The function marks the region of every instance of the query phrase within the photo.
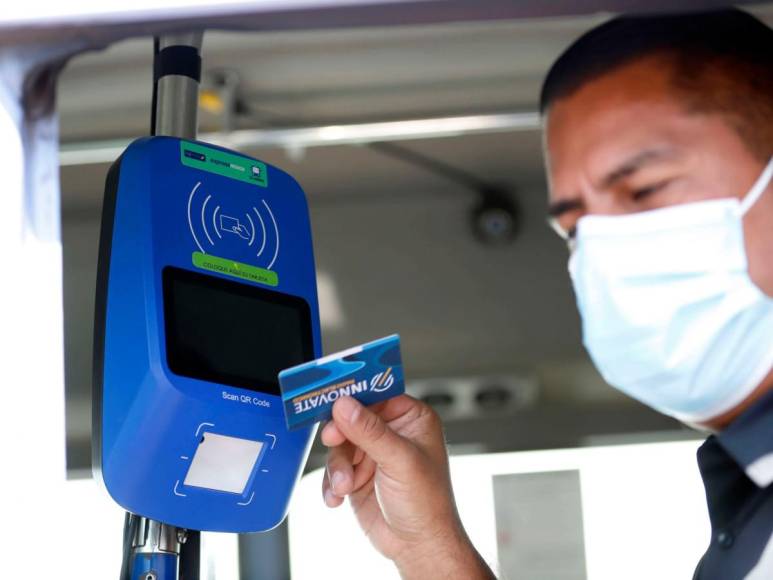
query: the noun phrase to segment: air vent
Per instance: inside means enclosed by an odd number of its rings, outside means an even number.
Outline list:
[[[432,406],[445,419],[460,419],[494,415],[508,415],[532,405],[538,400],[539,387],[536,378],[528,375],[498,375],[496,376],[481,376],[458,378],[436,378],[411,381],[407,386],[408,393]]]

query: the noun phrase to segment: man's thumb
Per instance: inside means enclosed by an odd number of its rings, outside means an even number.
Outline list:
[[[411,444],[394,432],[381,417],[363,405],[353,397],[347,396],[339,399],[333,406],[333,418],[337,427],[346,437],[353,444],[360,448],[376,462],[381,468],[399,468],[406,458]]]

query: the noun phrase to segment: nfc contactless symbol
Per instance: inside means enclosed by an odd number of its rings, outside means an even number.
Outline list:
[[[219,228],[221,232],[234,234],[243,239],[247,240],[251,238],[250,230],[240,223],[239,219],[223,214],[219,215]]]
[[[383,392],[389,389],[395,382],[394,376],[392,373],[392,367],[389,367],[386,371],[376,374],[370,381],[370,391],[377,393]]]
[[[217,204],[212,195],[201,192],[201,182],[197,182],[189,196],[187,211],[188,224],[194,241],[201,252],[206,254],[208,249],[213,250],[220,240],[238,238],[248,247],[254,249],[257,261],[267,263],[266,268],[270,270],[274,265],[279,255],[280,237],[278,226],[273,212],[266,200],[261,200],[262,207],[251,206],[247,212],[236,213]],[[273,254],[266,248],[272,244],[274,248]]]

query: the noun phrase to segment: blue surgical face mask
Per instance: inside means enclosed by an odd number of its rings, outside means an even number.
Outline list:
[[[773,300],[762,292],[749,277],[742,217],[765,191],[773,175],[773,157],[744,199],[729,198],[696,202],[622,216],[584,216],[578,222],[575,248],[568,264],[582,320],[584,343],[600,373],[611,385],[659,411],[687,422],[698,423],[721,415],[748,398],[773,367]]]

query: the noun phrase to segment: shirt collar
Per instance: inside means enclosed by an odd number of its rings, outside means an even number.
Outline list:
[[[722,447],[745,472],[748,477],[760,488],[765,488],[773,483],[773,389],[751,407],[745,411],[717,436],[717,440]]]

